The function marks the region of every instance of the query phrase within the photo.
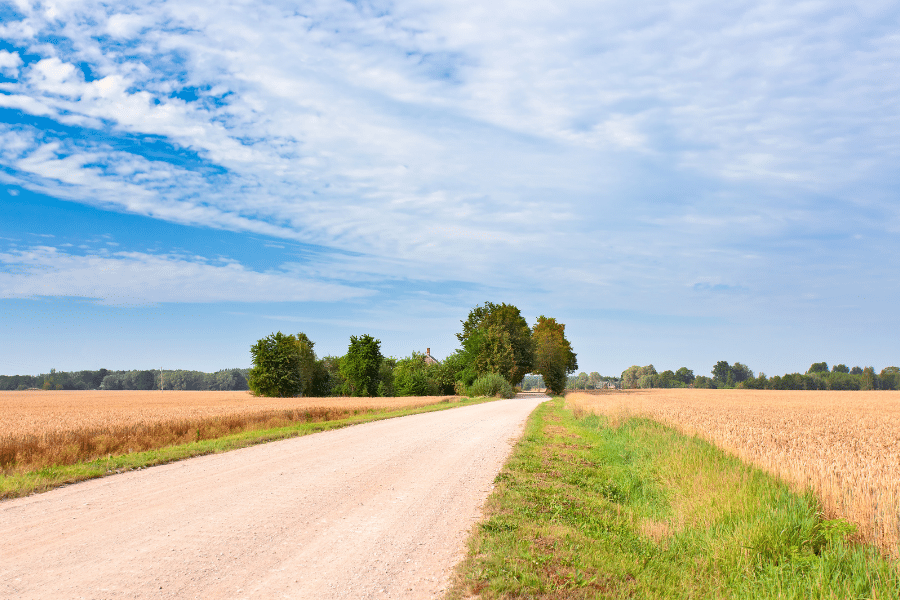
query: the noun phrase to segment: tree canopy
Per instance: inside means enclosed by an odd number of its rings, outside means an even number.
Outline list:
[[[538,319],[532,331],[531,335],[534,351],[534,363],[533,372],[540,374],[547,387],[556,395],[561,394],[565,388],[567,374],[578,369],[576,357],[569,342],[565,337],[565,324],[557,323],[554,318],[548,318],[542,315]],[[586,387],[589,376],[585,375],[584,382]]]
[[[347,354],[340,361],[340,373],[345,379],[351,396],[374,396],[378,394],[379,382],[379,373],[382,365],[383,359],[380,349],[380,341],[367,334],[359,336],[351,336]]]
[[[457,335],[469,360],[476,376],[494,373],[501,375],[512,385],[519,383],[527,373],[531,371],[534,361],[532,333],[517,307],[512,305],[487,302],[482,306],[477,306],[470,311],[467,320],[461,322],[463,326],[462,332]]]
[[[252,367],[249,372],[248,385],[255,394],[270,397],[293,397],[302,393],[303,385],[301,370],[301,348],[295,335],[286,335],[279,331],[259,340],[251,347]]]

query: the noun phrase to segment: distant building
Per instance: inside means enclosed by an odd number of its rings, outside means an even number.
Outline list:
[[[424,360],[427,365],[439,365],[440,363],[438,360],[431,356],[430,352],[430,348],[427,348],[426,351]]]

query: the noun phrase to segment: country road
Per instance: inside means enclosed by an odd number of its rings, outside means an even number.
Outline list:
[[[546,396],[497,401],[463,408],[387,420],[170,464],[77,484],[39,495],[0,502],[0,599],[240,598],[277,599],[438,598],[443,595],[452,568],[462,556],[468,532],[527,417]]]

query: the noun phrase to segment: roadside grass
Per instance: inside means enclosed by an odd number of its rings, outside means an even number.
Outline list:
[[[468,556],[459,566],[448,598],[507,598],[568,599],[590,598],[741,599],[877,599],[900,598],[900,565],[855,540],[853,526],[840,520],[823,520],[815,496],[793,494],[786,484],[695,437],[688,437],[652,420],[632,418],[613,423],[603,416],[571,413],[558,398],[541,405],[532,416],[508,463],[497,477],[495,490],[486,507],[486,518],[472,535]]]
[[[395,410],[370,410],[348,415],[344,413],[341,417],[310,422],[305,421],[272,427],[270,422],[262,423],[255,429],[235,433],[224,429],[218,432],[213,429],[198,430],[197,441],[175,444],[148,450],[109,455],[103,458],[10,473],[0,474],[0,500],[29,495],[85,480],[97,478],[116,473],[164,464],[203,455],[220,453],[267,442],[302,436],[363,423],[478,404],[495,400],[497,398],[474,398]]]

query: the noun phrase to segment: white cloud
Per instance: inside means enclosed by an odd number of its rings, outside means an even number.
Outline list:
[[[6,267],[5,272],[0,272],[0,298],[23,298],[41,296],[60,296],[93,298],[106,305],[136,305],[171,302],[262,302],[335,301],[372,295],[370,290],[299,277],[283,272],[255,272],[233,261],[208,262],[199,257],[186,257],[130,252],[105,253],[83,256],[66,253],[54,247],[37,246],[24,250],[17,250],[0,253],[0,263]]]
[[[5,50],[0,50],[0,73],[4,74],[11,77],[16,77],[18,74],[18,69],[22,64],[22,60],[18,53],[12,52],[12,53]]]

